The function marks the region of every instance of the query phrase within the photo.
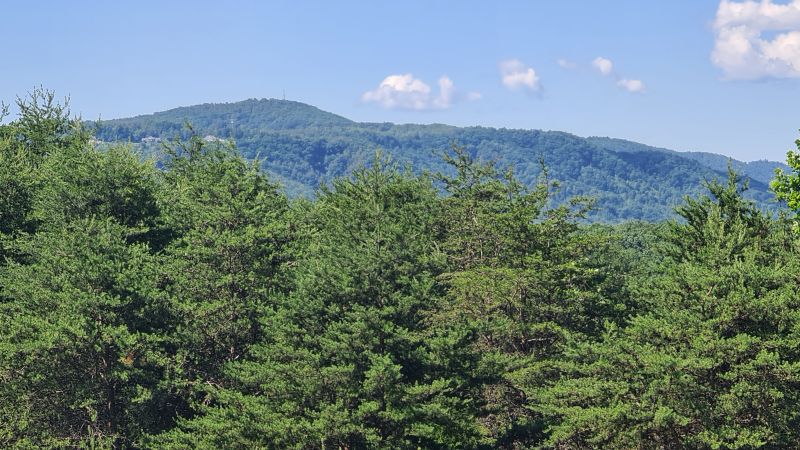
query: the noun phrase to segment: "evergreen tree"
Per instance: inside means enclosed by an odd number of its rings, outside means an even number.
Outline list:
[[[434,448],[469,447],[477,438],[470,402],[448,354],[458,343],[429,336],[429,319],[441,295],[434,280],[444,261],[433,240],[433,214],[437,206],[436,192],[427,178],[417,178],[377,161],[371,168],[357,171],[351,179],[339,179],[330,190],[323,189],[314,205],[308,205],[303,222],[303,244],[295,271],[296,287],[264,320],[265,339],[253,348],[250,359],[229,365],[228,374],[237,381],[235,388],[214,390],[214,400],[195,420],[182,422],[181,429],[156,440],[155,446],[211,448],[222,446],[276,448]]]
[[[162,212],[159,220],[163,235],[168,237],[159,258],[161,276],[158,284],[168,299],[168,314],[173,324],[171,330],[163,330],[169,339],[174,357],[170,383],[174,393],[180,398],[179,413],[188,414],[190,403],[204,399],[205,386],[218,386],[226,382],[222,369],[225,364],[243,358],[262,333],[259,319],[273,304],[275,295],[288,289],[282,269],[289,257],[285,250],[291,236],[286,216],[288,201],[254,164],[247,163],[230,148],[214,143],[208,144],[195,136],[186,142],[177,142],[167,148],[157,202]]]
[[[4,127],[0,141],[0,158],[10,164],[0,169],[2,181],[4,252],[9,257],[0,271],[0,389],[1,445],[16,447],[111,446],[130,445],[145,431],[160,430],[161,397],[158,393],[163,363],[161,345],[163,330],[161,302],[155,288],[155,262],[148,243],[141,239],[155,222],[158,212],[154,205],[156,171],[152,164],[142,161],[123,146],[103,151],[93,148],[79,122],[68,118],[66,109],[54,103],[52,94],[35,90],[28,103],[20,101],[21,118]]]
[[[58,154],[69,149],[83,149],[89,138],[79,119],[70,119],[68,105],[56,103],[54,93],[40,88],[33,90],[26,98],[18,98],[17,105],[20,112],[18,118],[9,124],[0,126],[0,265],[8,252],[9,241],[20,233],[30,233],[36,230],[37,226],[36,220],[33,216],[34,198],[42,181],[48,178],[39,168],[49,155]],[[7,115],[8,108],[3,105],[0,109],[0,121]]]
[[[447,192],[443,216],[444,244],[453,270],[441,278],[449,288],[449,320],[462,323],[476,333],[472,351],[481,356],[481,365],[476,373],[482,386],[480,422],[494,448],[521,448],[535,445],[541,437],[543,422],[532,408],[534,389],[558,377],[560,357],[572,341],[596,332],[603,322],[615,313],[613,304],[599,294],[599,285],[607,276],[588,265],[590,252],[601,243],[593,235],[579,235],[577,221],[590,205],[582,199],[574,199],[570,206],[548,209],[550,190],[558,186],[547,181],[546,170],[536,189],[528,191],[508,172],[501,177],[492,164],[479,164],[462,148],[453,146],[453,155],[445,157],[455,169],[455,177],[440,177]]]
[[[634,317],[626,327],[609,325],[601,342],[580,345],[572,358],[578,365],[575,372],[544,392],[542,407],[552,422],[548,444],[562,448],[793,448],[799,446],[797,403],[800,398],[800,368],[797,350],[798,308],[800,304],[796,289],[800,266],[796,260],[797,242],[786,226],[770,220],[741,196],[742,190],[734,173],[726,184],[711,182],[708,187],[712,195],[689,201],[677,210],[685,220],[672,226],[663,273],[638,282],[649,286],[638,291],[649,295],[650,311]]]
[[[145,244],[128,244],[132,231],[108,218],[75,219],[58,230],[43,232],[15,241],[15,251],[24,254],[26,263],[11,262],[0,275],[0,446],[16,448],[93,446],[99,448],[131,445],[145,430],[158,430],[162,405],[158,387],[164,361],[160,348],[162,303],[154,289],[156,272],[153,258]]]

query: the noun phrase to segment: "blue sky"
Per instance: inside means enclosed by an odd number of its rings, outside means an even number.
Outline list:
[[[10,102],[38,84],[70,97],[72,109],[87,119],[124,117],[199,103],[286,96],[359,121],[431,123],[559,130],[577,134],[619,137],[678,150],[713,151],[746,160],[763,159],[783,160],[800,129],[800,0],[788,2],[696,0],[554,1],[495,2],[443,1],[368,2],[234,1],[38,2],[4,1],[0,41],[4,43],[0,64],[0,99]]]

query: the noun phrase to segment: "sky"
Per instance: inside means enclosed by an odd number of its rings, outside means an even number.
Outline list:
[[[743,160],[783,160],[800,132],[800,0],[784,1],[655,0],[463,1],[180,1],[4,1],[0,18],[0,100],[11,103],[37,85],[69,97],[72,111],[86,119],[127,117],[201,103],[231,102],[252,98],[284,98],[304,102],[359,122],[435,123],[565,131],[582,136],[610,136],[678,150],[715,152]]]

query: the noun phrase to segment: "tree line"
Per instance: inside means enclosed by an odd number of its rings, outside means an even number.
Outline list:
[[[554,208],[549,200],[558,187],[544,168],[534,188],[528,188],[509,171],[476,161],[468,150],[455,146],[442,154],[448,173],[417,174],[378,154],[371,163],[319,189],[314,199],[289,200],[278,185],[228,144],[191,137],[165,144],[161,159],[145,159],[126,144],[97,148],[90,132],[45,90],[19,101],[19,117],[0,127],[0,448],[520,449],[525,448],[792,448],[800,446],[800,240],[793,215],[769,215],[741,196],[748,184],[731,170],[728,180],[706,182],[706,194],[687,199],[676,211],[682,219],[654,224],[631,222],[613,226],[586,223],[592,200],[578,197]],[[800,209],[797,152],[788,159],[795,171],[777,175],[773,190],[793,209]]]

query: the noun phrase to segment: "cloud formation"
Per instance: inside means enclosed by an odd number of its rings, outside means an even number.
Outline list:
[[[501,62],[500,67],[502,82],[506,87],[512,90],[524,89],[533,92],[538,92],[541,88],[540,79],[533,68],[525,65],[522,61],[516,59],[506,60]]]
[[[752,80],[768,78],[800,78],[800,0],[793,0],[787,3],[777,4],[770,0],[754,1],[736,1],[722,0],[719,5],[714,22],[715,44],[711,56],[711,62],[722,70],[726,79],[739,80]]]
[[[595,69],[597,69],[600,73],[604,75],[608,75],[612,73],[613,69],[613,63],[608,59],[602,57],[598,57],[593,60],[592,65]]]
[[[479,92],[473,91],[467,93],[467,100],[472,101],[480,100],[482,98],[482,94]]]
[[[641,80],[623,77],[614,71],[614,65],[612,61],[604,57],[598,56],[592,62],[593,67],[604,76],[612,76],[616,81],[616,85],[620,88],[632,93],[639,93],[641,94],[645,92],[645,85]]]
[[[617,84],[620,87],[630,92],[635,93],[645,93],[645,87],[644,83],[640,80],[636,79],[627,79],[623,78],[618,81]]]
[[[449,108],[461,98],[456,88],[453,81],[448,76],[443,76],[438,80],[439,90],[438,95],[434,95],[432,88],[421,80],[414,77],[411,73],[387,76],[375,90],[365,92],[361,97],[362,101],[378,103],[385,108],[390,109],[428,110]],[[481,94],[477,92],[469,92],[465,97],[469,100],[480,100]]]
[[[577,64],[573,62],[566,59],[561,58],[556,61],[559,66],[564,69],[568,69],[569,70],[577,68]]]

